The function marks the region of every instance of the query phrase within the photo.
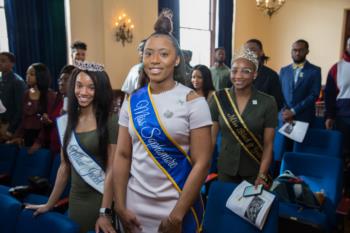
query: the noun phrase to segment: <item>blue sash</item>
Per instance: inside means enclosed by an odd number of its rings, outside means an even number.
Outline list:
[[[67,152],[69,160],[74,169],[79,176],[88,184],[103,195],[104,185],[105,174],[102,168],[93,155],[90,154],[81,146],[79,141],[74,132],[72,134],[67,146]],[[67,114],[59,117],[56,121],[59,134],[60,141],[63,146],[63,141],[68,119]]]
[[[188,155],[170,136],[162,124],[152,98],[149,85],[147,85],[131,95],[129,103],[129,113],[131,116],[131,123],[140,141],[143,145],[148,154],[156,164],[172,183],[178,192],[181,193],[187,178],[192,168],[190,157]],[[204,212],[203,203],[199,195],[197,200],[193,205],[190,210],[185,216],[183,222],[182,232],[187,233],[200,232],[203,215]]]

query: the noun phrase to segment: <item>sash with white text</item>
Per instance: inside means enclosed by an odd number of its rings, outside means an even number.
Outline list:
[[[74,169],[81,178],[88,184],[103,195],[104,185],[105,174],[103,170],[93,155],[89,154],[80,144],[74,132],[73,131],[70,140],[67,146],[67,151],[68,157]],[[61,143],[63,147],[63,140],[66,129],[68,117],[67,115],[63,115],[56,120]]]
[[[260,163],[263,151],[263,147],[262,146],[255,136],[249,129],[246,125],[239,112],[237,107],[231,97],[229,93],[229,89],[227,88],[221,90],[214,93],[214,98],[218,107],[220,114],[228,128],[234,137],[244,149],[251,158],[260,165]]]
[[[181,193],[187,178],[192,168],[190,157],[188,155],[171,137],[162,124],[151,95],[149,86],[145,86],[131,95],[129,103],[129,109],[131,117],[131,122],[138,138],[151,158],[172,183],[178,192]],[[183,227],[182,232],[188,233],[199,232],[200,230],[204,211],[203,207],[203,203],[200,197],[199,197],[185,217],[183,221]]]

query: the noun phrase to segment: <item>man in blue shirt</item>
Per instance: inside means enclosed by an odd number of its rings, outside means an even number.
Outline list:
[[[26,84],[22,78],[12,70],[15,63],[15,57],[13,53],[7,52],[0,52],[0,73],[1,71],[0,80],[0,99],[3,105],[6,109],[6,111],[0,114],[0,141],[6,140],[10,138],[16,130],[20,122],[22,114],[22,109],[23,95],[26,88]]]

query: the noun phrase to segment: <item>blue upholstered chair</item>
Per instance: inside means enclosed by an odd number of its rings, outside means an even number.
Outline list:
[[[35,176],[44,177],[48,178],[51,166],[51,155],[49,150],[45,149],[40,149],[29,156],[26,148],[22,148],[19,153],[18,158],[16,162],[12,182],[12,186],[23,185],[28,184],[28,177]]]
[[[13,173],[10,186],[12,187],[22,185],[29,185],[28,178],[32,176],[37,176],[45,178],[49,178],[49,173],[51,166],[51,158],[50,151],[45,149],[40,149],[33,154],[29,155],[26,148],[22,148],[19,152],[18,156],[15,163],[15,167]],[[7,193],[10,187],[2,185],[0,185],[0,193]]]
[[[11,196],[0,194],[0,232],[3,233],[14,233],[17,222],[18,217],[21,211],[21,203]]]
[[[305,136],[304,141],[301,143],[294,142],[294,146],[293,151],[296,152],[309,153],[337,157],[339,158],[342,157],[342,145],[343,139],[342,134],[338,131],[332,130],[318,129],[314,129],[310,128],[307,132]]]
[[[273,145],[273,160],[270,166],[270,173],[274,175],[276,174],[277,175],[279,171],[280,163],[283,157],[283,155],[286,150],[286,140],[285,136],[278,132],[278,129],[275,130],[275,135]]]
[[[52,212],[48,212],[35,217],[33,217],[33,211],[26,209],[21,212],[18,221],[15,233],[73,233],[79,233],[79,228],[78,224],[69,219],[67,216],[58,213]]]
[[[0,144],[0,176],[5,176],[6,174],[10,178],[13,172],[18,152],[18,148],[16,145],[8,144]]]
[[[312,123],[311,126],[312,128],[321,129],[325,129],[325,118],[323,117],[315,117],[315,118]]]
[[[60,164],[61,160],[60,159],[60,155],[58,154],[56,155],[55,156],[52,165],[49,178],[49,182],[52,188],[54,187],[55,182],[57,174]],[[36,204],[43,204],[47,202],[48,198],[48,196],[41,195],[37,194],[30,194],[24,198],[23,201],[23,202],[27,203]],[[67,185],[62,195],[61,194],[61,199],[68,197],[70,185]]]
[[[343,163],[341,159],[334,157],[306,153],[286,152],[283,159],[280,170],[282,174],[286,170],[290,170],[295,175],[301,178],[309,185],[310,189],[314,192],[324,191],[325,197],[325,201],[320,212],[319,210],[305,208],[300,211],[300,206],[294,205],[293,204],[280,202],[279,208],[281,217],[296,219],[299,221],[308,223],[312,225],[316,226],[325,231],[329,231],[336,225],[336,208],[340,200],[342,187],[342,179]]]
[[[229,197],[235,188],[236,188],[237,184],[218,181],[214,181],[211,186],[209,192],[203,226],[203,233],[246,233],[268,232],[271,233],[278,232],[278,201],[275,199],[273,203],[267,220],[264,227],[261,231],[250,223],[244,219],[240,217],[227,208],[226,207],[226,202]]]

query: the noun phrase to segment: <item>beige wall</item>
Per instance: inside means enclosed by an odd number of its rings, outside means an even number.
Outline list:
[[[138,63],[137,52],[137,46],[139,42],[150,34],[153,30],[153,24],[157,16],[157,8],[158,10],[157,0],[70,0],[70,22],[68,26],[70,25],[71,37],[69,39],[73,41],[77,39],[84,41],[88,44],[88,53],[87,60],[103,63],[111,79],[112,87],[116,89],[120,88],[129,70],[134,64]],[[120,42],[116,42],[114,35],[115,30],[114,25],[116,18],[122,13],[127,14],[135,25],[133,43],[126,43],[124,48]]]
[[[322,68],[322,73],[323,83],[325,83],[327,73],[330,67],[339,59],[342,49],[345,9],[350,9],[350,0],[286,0],[286,4],[281,8],[279,12],[270,19],[256,9],[254,0],[236,0],[233,48],[239,48],[248,38],[257,38],[262,40],[266,54],[271,57],[268,65],[277,71],[284,65],[291,63],[290,51],[292,42],[300,38],[306,39],[310,45],[310,53],[308,56],[308,60]]]
[[[67,22],[67,26],[70,30],[71,36],[68,40],[69,41],[81,40],[88,44],[88,48],[87,59],[95,62],[104,63],[105,59],[104,42],[103,12],[102,1],[90,0],[70,0],[70,22]]]
[[[290,53],[291,44],[297,39],[303,38],[310,42],[310,49],[309,60],[322,68],[323,84],[325,81],[327,72],[331,65],[340,58],[344,24],[345,9],[350,9],[350,0],[287,0],[285,5],[281,8],[279,12],[270,19],[255,8],[255,0],[235,0],[235,16],[233,30],[233,48],[239,48],[248,38],[258,38],[262,40],[266,54],[271,57],[268,65],[277,71],[283,66],[291,62]],[[157,0],[67,0],[70,4],[70,21],[67,25],[70,29],[69,42],[79,39],[88,43],[88,60],[105,64],[107,72],[110,76],[113,88],[120,88],[125,77],[130,67],[138,62],[136,49],[139,41],[144,38],[152,32],[153,24],[157,16]],[[133,42],[123,47],[121,43],[115,41],[114,34],[115,30],[114,25],[116,17],[124,11],[131,19],[135,25]]]

